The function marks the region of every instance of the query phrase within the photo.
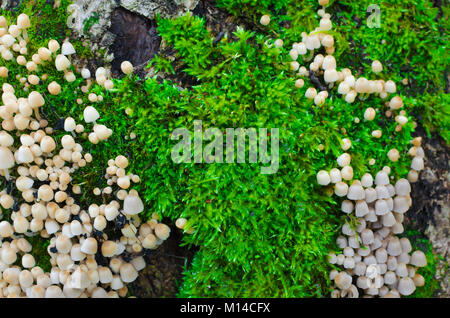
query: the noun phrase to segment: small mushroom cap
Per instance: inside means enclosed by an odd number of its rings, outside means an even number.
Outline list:
[[[28,97],[28,103],[31,108],[37,108],[43,106],[45,103],[45,101],[43,97],[39,92],[35,91],[34,91],[30,93]]]
[[[364,245],[369,245],[373,243],[374,241],[374,235],[372,230],[370,229],[364,229],[361,233],[361,238]]]
[[[133,71],[133,67],[132,63],[131,63],[128,61],[123,61],[121,64],[121,69],[124,74],[128,75],[132,73]]]
[[[413,279],[413,281],[415,285],[415,286],[420,287],[424,286],[425,284],[425,280],[423,276],[419,274],[415,274],[412,279]]]
[[[56,82],[54,81],[50,83],[47,88],[50,94],[54,95],[58,95],[61,91],[61,86]]]
[[[345,213],[349,214],[353,212],[354,206],[353,202],[349,200],[344,200],[341,205],[341,211]]]
[[[64,71],[69,67],[71,63],[70,62],[65,55],[59,54],[56,58],[55,63],[56,69],[59,71]]]
[[[145,238],[142,243],[143,247],[147,249],[151,249],[155,247],[156,245],[156,240],[157,240],[155,235],[153,234],[148,234]]]
[[[389,212],[383,215],[382,218],[382,222],[383,226],[387,227],[391,227],[395,225],[396,224],[396,220],[393,214],[389,210]]]
[[[25,29],[31,26],[30,20],[27,14],[23,13],[17,17],[17,26],[21,29]]]
[[[125,169],[128,165],[129,164],[128,159],[124,156],[120,155],[116,157],[114,162],[117,167]]]
[[[317,181],[319,185],[323,185],[324,186],[328,185],[331,181],[331,180],[330,176],[327,171],[323,170],[322,170],[317,173]]]
[[[155,233],[158,238],[162,240],[166,240],[169,237],[170,233],[170,228],[166,225],[162,223],[158,223],[155,228]]]
[[[376,60],[372,62],[372,70],[374,73],[378,73],[382,71],[383,70],[383,66],[381,62],[377,60]]]
[[[413,280],[409,277],[404,277],[400,279],[398,283],[398,287],[397,287],[400,294],[406,296],[410,295],[414,292],[416,288]]]
[[[363,175],[361,179],[361,184],[362,186],[367,188],[372,187],[373,183],[373,178],[371,174],[367,173]]]
[[[178,218],[175,223],[176,227],[180,229],[184,229],[185,226],[187,222],[187,219],[185,218]]]
[[[402,252],[406,253],[410,253],[412,249],[411,243],[410,242],[408,238],[404,237],[405,238],[401,238],[400,241],[402,249]]]
[[[126,283],[130,283],[134,281],[138,276],[138,273],[132,264],[128,263],[123,263],[120,267],[120,277],[122,281]]]
[[[348,153],[344,153],[337,158],[337,162],[340,167],[344,167],[349,165],[351,161],[351,157]]]
[[[347,198],[351,200],[364,200],[365,198],[365,192],[363,188],[360,184],[354,184],[350,186],[348,191]]]
[[[111,282],[113,278],[113,275],[109,267],[106,267],[102,266],[98,268],[99,279],[102,284],[107,284]]]
[[[94,107],[90,106],[89,106],[85,108],[83,113],[84,119],[86,123],[90,123],[96,121],[100,116],[98,112]]]
[[[345,272],[339,272],[341,273],[337,274],[334,280],[338,288],[342,289],[340,290],[344,290],[349,289],[352,283],[352,277]]]
[[[86,239],[81,246],[81,252],[82,252],[89,255],[93,255],[97,253],[98,246],[96,241],[95,238],[90,237]]]
[[[340,170],[336,168],[332,168],[334,169],[331,169],[329,174],[330,174],[331,181],[332,183],[336,183],[342,181],[342,178]]]
[[[369,212],[369,208],[366,202],[367,201],[362,200],[358,200],[356,203],[355,210],[355,215],[358,217],[362,217],[368,214]]]
[[[390,183],[389,180],[388,174],[387,173],[383,171],[379,171],[376,175],[375,180],[375,184],[378,185],[386,185]]]
[[[85,79],[89,79],[91,77],[91,73],[89,69],[85,68],[83,68],[81,72],[82,77]]]
[[[124,201],[123,209],[125,213],[131,215],[135,215],[142,212],[144,210],[144,206],[142,201],[139,196],[128,194]]]
[[[424,169],[424,162],[422,157],[419,157],[417,156],[413,158],[411,165],[411,167],[413,170],[420,171]]]
[[[117,245],[115,242],[111,241],[105,241],[102,245],[101,249],[102,253],[103,256],[107,257],[111,257],[115,255],[117,249]]]
[[[421,251],[414,251],[411,256],[410,263],[410,264],[415,266],[418,267],[425,267],[427,264],[426,255]]]
[[[140,256],[135,258],[131,261],[131,263],[135,268],[138,271],[142,270],[146,267],[146,263],[144,257]]]
[[[371,203],[377,200],[377,193],[375,189],[371,188],[366,188],[365,191],[365,199],[367,203]]]
[[[409,202],[408,197],[404,196],[396,196],[393,201],[394,206],[393,207],[393,211],[399,213],[404,213],[408,211],[410,206],[409,207]]]
[[[377,200],[375,203],[375,209],[376,215],[384,215],[391,211],[390,210],[388,204],[386,200],[380,199],[382,200]]]
[[[378,185],[375,189],[377,192],[377,198],[380,199],[386,199],[390,198],[390,194],[388,188],[385,186]]]
[[[45,290],[45,298],[65,298],[64,294],[60,287],[55,285],[52,285]]]
[[[392,238],[391,236],[388,243],[387,250],[388,254],[392,256],[398,256],[402,253],[402,249],[400,241],[398,237],[394,236]]]
[[[260,23],[265,26],[266,26],[270,23],[270,19],[271,20],[269,15],[263,15],[260,20]]]
[[[75,54],[76,52],[73,46],[70,42],[67,41],[63,43],[62,48],[62,54],[66,56],[69,55]]]
[[[406,179],[402,178],[397,181],[395,185],[395,191],[397,195],[402,196],[407,196],[411,191],[411,187],[409,181]]]
[[[53,138],[49,136],[45,136],[41,139],[40,146],[41,148],[44,153],[50,153],[56,148],[56,144]]]
[[[2,146],[1,148],[0,146],[0,169],[8,169],[12,168],[15,164],[15,160],[13,155],[10,149]]]
[[[349,188],[347,184],[344,182],[341,181],[336,183],[334,189],[335,187],[335,194],[340,197],[343,197],[347,195],[348,193]]]

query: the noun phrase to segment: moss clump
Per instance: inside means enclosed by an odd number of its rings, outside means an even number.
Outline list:
[[[418,268],[416,272],[423,276],[425,279],[425,286],[417,288],[414,294],[408,297],[410,298],[430,298],[435,296],[436,291],[440,289],[439,281],[435,277],[437,269],[438,261],[444,259],[440,256],[435,255],[432,251],[432,246],[429,240],[417,231],[413,230],[407,231],[405,236],[410,240],[413,250],[420,250],[425,253],[427,261],[427,266],[422,268]]]
[[[392,139],[396,123],[377,116],[374,122],[356,125],[354,118],[362,119],[365,107],[382,108],[381,100],[375,98],[350,104],[335,95],[324,106],[316,107],[304,98],[306,87],[298,89],[294,87],[295,78],[288,70],[287,47],[301,38],[301,32],[312,29],[316,21],[317,1],[308,0],[299,4],[292,1],[219,1],[218,4],[238,16],[248,16],[258,31],[237,30],[232,41],[226,37],[216,45],[203,20],[189,15],[172,20],[158,20],[159,32],[169,46],[177,50],[176,63],[196,81],[196,86],[183,90],[168,81],[159,81],[155,78],[143,80],[133,76],[114,81],[115,88],[108,92],[95,85],[90,90],[104,96],[104,101],[95,106],[102,115],[99,123],[107,123],[115,134],[99,147],[94,147],[86,140],[82,145],[97,161],[80,170],[73,182],[82,185],[83,195],[79,199],[87,204],[97,202],[92,189],[107,186],[99,175],[109,159],[125,153],[131,162],[130,171],[141,175],[142,182],[136,188],[146,202],[145,214],[149,216],[154,212],[173,219],[184,216],[195,229],[194,235],[185,235],[184,244],[195,244],[201,248],[186,273],[179,295],[189,297],[319,297],[329,295],[328,265],[325,258],[329,251],[336,248],[333,241],[345,217],[338,212],[338,203],[330,197],[331,187],[323,188],[316,185],[315,175],[318,170],[336,167],[335,159],[341,152],[341,138],[353,138],[352,159],[356,179],[366,172],[373,173],[390,163],[386,155],[388,149],[395,148],[405,154],[413,129],[413,119]],[[445,61],[446,25],[429,1],[407,1],[397,4],[391,0],[380,6],[391,14],[381,29],[370,29],[362,23],[366,17],[365,7],[356,2],[340,1],[332,4],[329,10],[338,20],[335,30],[339,66],[361,66],[360,72],[370,74],[370,59],[378,59],[387,66],[383,76],[399,82],[407,76],[410,86],[401,89],[401,93],[413,92],[405,100],[407,114],[423,113],[423,123],[431,129],[437,129],[448,141],[448,95],[444,93],[445,81],[441,74]],[[174,164],[169,155],[175,143],[169,138],[175,128],[185,127],[193,131],[193,120],[202,120],[204,129],[211,127],[222,129],[231,127],[280,128],[280,170],[274,175],[260,175],[260,164]],[[67,1],[63,1],[60,9],[54,10],[42,0],[33,6],[25,1],[25,11],[42,19],[32,19],[33,42],[29,49],[46,46],[49,38],[53,37],[61,42],[70,33],[65,27]],[[51,101],[55,114],[47,103],[43,109],[53,127],[61,114],[70,114],[78,122],[82,120],[82,110],[74,101],[79,97],[86,99],[77,89],[81,79],[70,84],[65,83],[61,93]],[[411,160],[404,156],[392,167],[392,176],[403,177],[407,172]],[[153,60],[152,65],[162,72],[174,73],[166,57],[162,55]],[[285,46],[280,50],[267,47],[268,34],[285,39]],[[263,30],[258,24],[260,15],[270,12],[273,18],[268,28]],[[383,130],[383,136],[375,142],[369,133],[375,128]],[[25,68],[16,65],[10,67],[10,77],[23,73]],[[49,81],[61,81],[62,75],[49,71]],[[418,4],[413,15],[407,12],[413,2]],[[375,166],[366,165],[370,158],[377,158]],[[75,43],[76,52],[82,52],[82,46],[79,42]],[[137,139],[129,139],[132,132],[137,135]],[[1,12],[11,18],[12,13]],[[426,285],[428,291],[435,285]],[[414,69],[404,67],[415,64]]]

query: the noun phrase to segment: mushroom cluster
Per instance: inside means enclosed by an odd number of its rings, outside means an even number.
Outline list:
[[[412,249],[409,239],[396,237],[404,231],[403,225],[404,213],[408,211],[412,203],[410,195],[411,188],[410,183],[418,181],[418,172],[424,168],[424,153],[421,147],[421,138],[415,138],[410,142],[414,145],[408,152],[413,158],[408,179],[400,179],[392,185],[389,176],[391,168],[386,166],[373,177],[369,172],[362,176],[361,180],[355,180],[351,161],[352,157],[349,152],[353,143],[350,139],[344,138],[341,145],[344,152],[336,160],[338,168],[334,168],[329,171],[322,170],[317,173],[317,181],[319,185],[326,186],[333,184],[334,195],[342,198],[341,211],[351,216],[342,228],[342,234],[337,239],[337,244],[342,250],[341,254],[329,253],[329,262],[343,267],[342,271],[333,270],[330,274],[330,278],[334,283],[336,289],[332,292],[332,297],[357,297],[361,294],[365,297],[397,297],[411,295],[417,286],[424,286],[424,278],[416,272],[416,268],[426,266],[426,258],[422,251],[414,251],[411,255]],[[295,43],[290,53],[292,59],[291,68],[301,76],[309,76],[312,82],[321,88],[319,94],[314,86],[307,89],[305,96],[317,105],[322,105],[328,96],[328,90],[337,85],[338,94],[343,95],[347,103],[353,103],[358,95],[363,100],[370,94],[376,94],[384,100],[397,91],[394,81],[370,80],[363,77],[355,78],[349,69],[336,70],[336,60],[332,55],[334,51],[334,38],[324,32],[331,30],[332,26],[329,16],[322,7],[318,12],[321,17],[320,26],[309,34],[304,33],[302,43]],[[388,109],[385,113],[386,117],[391,117],[398,111],[395,120],[397,124],[396,131],[400,131],[408,121],[405,110],[399,110],[404,106],[401,96],[395,96],[384,104]],[[392,162],[397,162],[400,157],[399,151],[394,148],[387,151],[387,157]],[[377,110],[367,107],[364,113],[364,120],[369,121],[374,120]],[[299,55],[306,55],[306,61],[312,61],[309,65],[309,70],[296,61]],[[372,64],[372,72],[377,74],[383,70],[382,64],[375,60]],[[370,134],[375,138],[380,138],[382,134],[381,130],[375,130]],[[314,54],[322,45],[328,55]],[[296,82],[296,87],[303,87],[304,81],[300,79]],[[329,1],[319,1],[321,5],[327,5]],[[376,160],[372,158],[368,165],[373,165]],[[320,79],[322,75],[326,85],[321,84]],[[356,117],[355,122],[361,122]]]
[[[83,117],[86,124],[93,124],[92,130],[88,135],[84,126],[71,117],[61,118],[56,128],[50,127],[48,121],[40,116],[39,109],[49,103],[49,99],[63,92],[64,81],[73,82],[77,76],[71,64],[71,55],[75,53],[73,45],[66,40],[61,46],[56,40],[50,40],[47,47],[42,47],[28,60],[27,40],[30,21],[26,13],[17,17],[17,23],[8,26],[6,19],[0,15],[0,52],[4,60],[14,62],[25,67],[29,75],[25,77],[18,76],[19,85],[3,84],[0,111],[1,128],[0,133],[0,184],[5,186],[0,195],[0,297],[126,297],[128,284],[138,278],[138,272],[146,266],[144,257],[163,243],[170,236],[170,228],[159,221],[158,215],[153,214],[151,219],[143,223],[138,215],[144,211],[144,205],[136,190],[131,189],[131,183],[139,183],[140,177],[125,171],[129,164],[128,159],[121,155],[109,161],[105,176],[108,186],[102,190],[94,189],[95,194],[102,195],[103,205],[92,204],[88,206],[76,201],[82,192],[82,184],[76,184],[73,180],[74,173],[94,160],[92,155],[84,151],[79,139],[88,139],[93,145],[110,137],[113,131],[104,125],[96,123],[100,115],[95,107],[90,105],[84,108]],[[32,246],[26,237],[38,235],[49,240],[47,251],[50,256],[51,272],[45,272],[37,263],[32,253]],[[80,74],[87,82],[81,89],[91,104],[102,102],[103,96],[88,92],[91,83],[89,70],[83,69]],[[97,83],[108,90],[114,87],[106,69],[98,68],[95,75]],[[38,75],[44,67],[55,67],[64,79],[59,84],[56,80],[46,85],[47,74]],[[124,62],[122,68],[128,75],[134,70],[130,62]],[[0,66],[0,76],[8,79],[8,68]],[[48,96],[39,89],[39,85],[45,85]],[[83,105],[83,99],[78,98],[77,105]],[[58,130],[64,134],[54,134]]]
[[[411,255],[412,249],[411,244],[407,238],[398,238],[397,235],[403,233],[404,229],[402,224],[404,216],[412,204],[410,195],[411,187],[408,179],[399,179],[395,184],[391,184],[387,171],[381,170],[374,177],[368,173],[359,180],[353,180],[350,186],[346,184],[335,193],[341,197],[345,197],[341,205],[341,211],[353,217],[342,226],[342,234],[337,239],[336,243],[342,250],[342,254],[329,253],[329,263],[343,266],[344,270],[340,272],[334,269],[330,274],[330,279],[334,281],[336,288],[332,293],[332,297],[358,297],[361,289],[365,296],[396,297],[411,295],[415,290],[416,286],[424,286],[424,278],[416,272],[416,267],[424,267],[427,263],[425,255],[422,251],[414,251]],[[334,189],[338,189],[337,181]]]
[[[305,97],[309,100],[313,101],[315,105],[323,105],[329,96],[329,90],[336,86],[338,93],[343,96],[346,102],[353,103],[358,96],[362,99],[366,99],[369,94],[374,94],[379,96],[383,99],[387,99],[389,95],[396,93],[396,84],[391,80],[385,81],[381,79],[370,80],[364,77],[356,78],[348,67],[338,70],[336,60],[333,55],[335,51],[335,39],[329,32],[333,27],[330,14],[325,12],[325,8],[330,1],[318,1],[322,8],[317,13],[321,18],[318,27],[309,33],[305,32],[302,33],[302,40],[293,44],[289,52],[290,60],[290,69],[295,72],[300,77],[295,82],[296,88],[302,88],[305,82],[303,78],[310,78],[315,87],[308,88],[305,93]],[[389,101],[391,109],[399,109],[403,104],[401,97],[396,96]],[[383,69],[381,62],[375,59],[372,64],[372,71],[376,74],[380,73]],[[268,16],[261,17],[261,24],[267,25],[270,20]],[[275,41],[275,47],[281,47],[283,42],[280,38]],[[299,57],[303,57],[303,61],[308,63],[308,65],[301,65],[298,61]],[[325,49],[323,53],[319,53],[321,48]]]

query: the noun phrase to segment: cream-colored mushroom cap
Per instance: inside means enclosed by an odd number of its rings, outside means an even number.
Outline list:
[[[132,73],[133,71],[133,65],[128,61],[123,61],[121,64],[121,69],[124,74],[128,75]]]
[[[123,263],[120,267],[120,277],[122,281],[126,283],[130,283],[134,281],[137,278],[138,274],[138,273],[132,264],[128,263]]]
[[[158,238],[162,240],[166,240],[169,237],[170,233],[170,228],[166,225],[162,223],[158,223],[155,228],[155,233]]]
[[[128,160],[125,156],[121,155],[120,155],[116,157],[114,162],[117,167],[125,169],[128,165],[129,164]]]
[[[67,57],[61,54],[59,54],[56,58],[55,63],[56,69],[59,71],[64,71],[69,68],[70,64],[71,64]]]
[[[72,245],[71,239],[63,235],[60,235],[56,240],[56,247],[59,253],[67,254],[71,251]]]
[[[103,256],[106,257],[111,257],[115,255],[117,249],[117,245],[115,242],[111,241],[106,241],[102,244],[101,251]]]
[[[44,153],[50,153],[56,148],[56,144],[53,138],[49,136],[45,136],[41,139],[40,146],[41,148]]]
[[[372,70],[374,73],[378,73],[382,71],[383,70],[383,66],[381,62],[377,60],[376,60],[372,62]]]
[[[394,96],[389,103],[390,109],[392,110],[396,110],[402,108],[404,104],[402,98],[399,96]]]
[[[15,250],[12,248],[8,246],[3,246],[0,250],[0,261],[2,261],[4,263],[9,265],[14,263],[17,259],[17,255]]]
[[[390,81],[385,82],[385,89],[387,93],[395,93],[396,91],[396,85],[392,80],[388,80]]]
[[[14,166],[15,162],[14,156],[9,148],[5,147],[1,146],[3,147],[0,147],[0,168],[1,170],[8,169],[12,168]]]
[[[400,241],[398,237],[394,236],[389,239],[388,247],[387,245],[387,251],[389,255],[394,256],[398,256],[402,253],[402,249]]]
[[[74,47],[73,46],[70,42],[66,41],[67,42],[64,42],[62,46],[61,53],[66,56],[69,55],[75,54],[76,52]]]
[[[414,278],[412,278],[415,285],[415,286],[420,287],[424,286],[425,284],[425,280],[423,276],[419,274],[416,273],[413,277]]]
[[[324,186],[328,185],[331,181],[331,180],[330,176],[327,171],[323,170],[322,170],[317,173],[317,181],[319,185],[323,185]]]
[[[397,289],[401,295],[406,296],[410,295],[414,292],[416,288],[413,280],[409,277],[404,277],[399,280]]]
[[[414,251],[411,256],[410,263],[411,264],[417,267],[425,267],[427,264],[426,255],[421,251]]]
[[[65,298],[65,296],[63,293],[63,292],[59,286],[53,285],[51,286],[49,286],[45,291],[45,298]]]
[[[58,95],[61,91],[61,87],[57,82],[53,81],[47,87],[50,94],[54,95]]]
[[[29,27],[31,25],[29,17],[24,12],[17,17],[17,26],[21,29],[25,29]]]
[[[143,247],[147,249],[151,249],[155,247],[156,245],[156,236],[152,234],[148,234],[145,238],[142,243]]]
[[[41,186],[40,187],[38,190],[38,197],[42,200],[46,202],[47,202],[51,201],[54,197],[54,193],[52,188],[49,185],[45,184]]]
[[[411,168],[417,171],[420,171],[424,169],[424,163],[423,158],[417,156],[415,157],[414,157],[411,164]]]
[[[59,50],[60,46],[60,45],[57,40],[51,39],[48,44],[48,47],[50,51],[54,53],[55,52]]]
[[[348,191],[347,198],[351,200],[364,200],[365,196],[365,192],[363,188],[360,184],[352,184],[349,189]]]
[[[142,201],[139,196],[128,194],[124,201],[123,208],[124,212],[129,215],[135,215],[142,212],[144,210],[144,206]]]
[[[43,106],[45,103],[45,101],[43,97],[39,92],[35,91],[34,91],[30,93],[28,97],[28,102],[29,106],[33,108],[37,108]]]
[[[334,280],[336,284],[341,290],[345,290],[349,288],[351,285],[352,281],[352,277],[345,272],[339,272],[341,273],[337,274]]]
[[[383,171],[379,171],[376,175],[375,178],[375,184],[378,185],[386,185],[390,183],[389,178],[387,173]]]
[[[395,185],[395,191],[397,195],[402,196],[408,196],[411,191],[411,186],[408,180],[403,178],[397,181]]]
[[[180,229],[184,229],[185,226],[187,222],[187,219],[185,218],[178,218],[175,223],[176,227]]]
[[[86,123],[91,123],[96,121],[100,116],[98,112],[94,107],[90,106],[89,106],[85,108],[83,113],[84,119]]]
[[[260,19],[260,23],[265,26],[267,26],[269,24],[271,19],[269,15],[263,15]]]
[[[93,255],[97,253],[98,246],[96,241],[95,238],[89,237],[82,243],[81,250],[84,253],[89,255]]]

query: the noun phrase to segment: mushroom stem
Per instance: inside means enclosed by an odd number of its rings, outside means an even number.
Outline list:
[[[39,113],[38,108],[34,108],[34,113],[37,120],[40,120],[41,118]]]
[[[359,95],[359,99],[363,101],[367,99],[369,95],[370,94],[364,93],[360,94]]]
[[[314,50],[311,50],[309,56],[304,60],[307,62],[311,61],[313,59],[314,55]]]
[[[8,169],[3,169],[2,171],[4,172],[6,180],[9,181],[10,179],[10,177]]]

